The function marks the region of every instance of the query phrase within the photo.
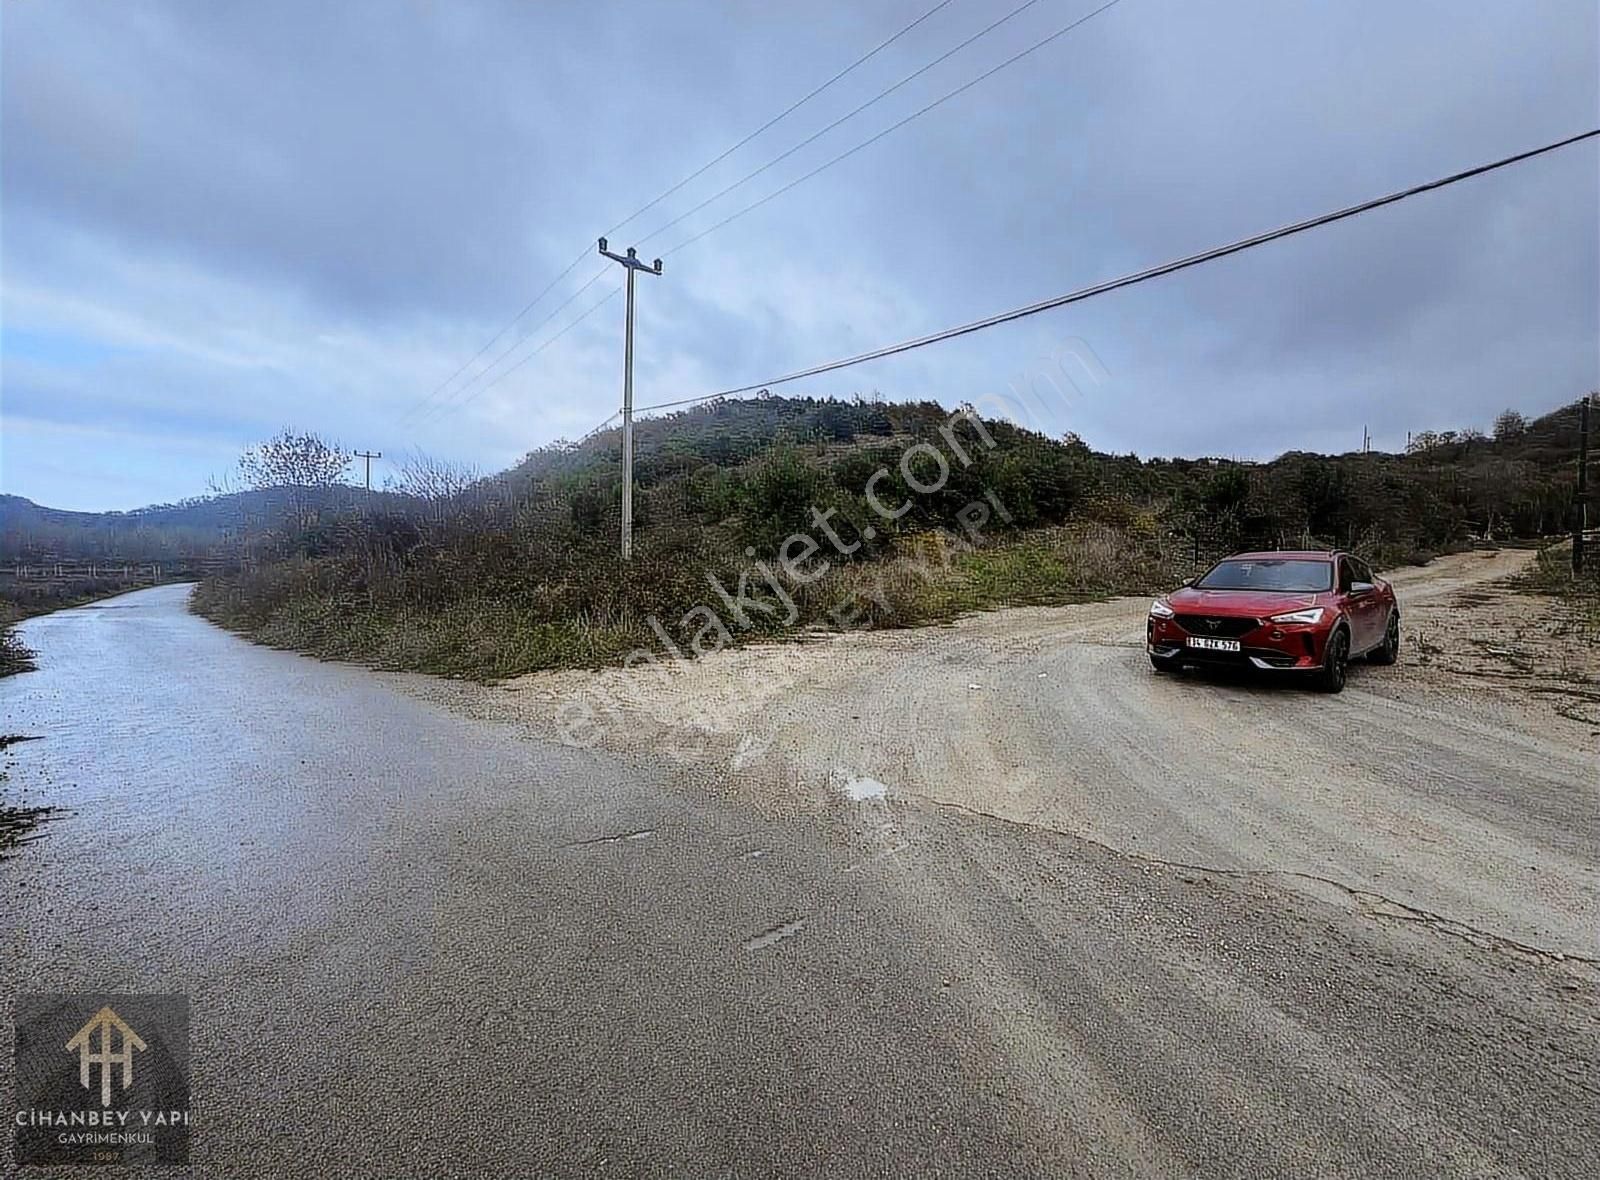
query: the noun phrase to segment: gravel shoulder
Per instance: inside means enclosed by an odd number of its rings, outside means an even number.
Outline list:
[[[716,789],[779,815],[816,811],[841,791],[884,792],[1077,836],[1153,861],[1273,875],[1285,886],[1341,896],[1359,908],[1414,914],[1479,936],[1569,956],[1600,957],[1600,781],[1594,750],[1599,724],[1583,696],[1600,687],[1600,654],[1563,638],[1558,602],[1507,588],[1532,554],[1507,550],[1464,553],[1391,573],[1403,610],[1404,654],[1398,668],[1355,667],[1345,694],[1329,698],[1292,685],[1250,679],[1153,676],[1141,648],[1146,599],[992,612],[931,629],[818,636],[810,641],[736,648],[699,660],[600,672],[542,673],[491,689],[407,678],[407,687],[479,717],[559,739],[558,712],[573,699],[589,702],[600,722],[583,737],[674,764]],[[1487,674],[1484,661],[1536,668],[1534,676]]]

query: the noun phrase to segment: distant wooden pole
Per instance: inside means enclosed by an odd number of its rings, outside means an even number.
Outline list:
[[[364,483],[366,492],[371,493],[371,460],[383,457],[381,452],[357,451],[354,456],[365,459],[365,478]]]

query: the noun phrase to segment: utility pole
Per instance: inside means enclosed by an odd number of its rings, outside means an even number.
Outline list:
[[[1581,401],[1579,427],[1579,452],[1577,482],[1574,509],[1572,556],[1572,567],[1574,575],[1581,575],[1584,567],[1585,553],[1585,535],[1588,526],[1587,507],[1587,484],[1591,402],[1593,394],[1586,394]]]
[[[626,271],[626,292],[624,374],[622,417],[622,479],[621,557],[625,560],[631,560],[632,544],[632,470],[633,466],[632,427],[633,400],[632,391],[635,272],[640,271],[660,276],[663,262],[658,258],[649,266],[637,259],[635,247],[629,247],[624,256],[608,251],[606,238],[601,237],[598,242],[599,253],[611,260],[623,265]]]
[[[369,494],[371,490],[371,463],[373,459],[377,459],[383,457],[381,452],[358,451],[353,454],[365,460],[365,489]]]

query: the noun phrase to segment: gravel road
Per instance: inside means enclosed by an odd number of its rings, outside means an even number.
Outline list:
[[[192,997],[196,1174],[216,1176],[1592,1176],[1600,1159],[1600,987],[1594,965],[1560,950],[1593,948],[1595,768],[1563,730],[1521,726],[1495,706],[1458,714],[1382,692],[1375,669],[1337,701],[1239,684],[1153,681],[1126,640],[1131,604],[990,616],[948,629],[731,653],[718,676],[737,690],[739,669],[767,660],[755,707],[726,692],[715,722],[687,696],[670,724],[641,711],[601,749],[566,749],[542,734],[552,703],[581,680],[542,678],[494,691],[373,673],[253,647],[185,613],[181,587],[164,587],[26,623],[41,671],[0,683],[0,729],[43,736],[5,751],[11,790],[73,810],[0,866],[0,1005],[28,991],[182,991]],[[11,1123],[10,1022],[0,1022],[0,1111]]]
[[[945,628],[824,636],[810,642],[729,650],[701,661],[619,674],[560,673],[525,677],[500,689],[443,690],[456,707],[555,736],[554,711],[569,698],[616,703],[614,717],[599,708],[607,747],[671,751],[686,763],[715,769],[730,790],[784,813],[819,806],[841,786],[864,779],[883,784],[890,797],[917,798],[1084,837],[1125,853],[1227,870],[1278,873],[1289,886],[1356,891],[1360,904],[1399,905],[1503,938],[1565,954],[1600,957],[1600,719],[1563,715],[1547,700],[1461,674],[1450,658],[1484,639],[1526,645],[1550,601],[1498,592],[1501,609],[1491,626],[1472,612],[1531,558],[1530,552],[1466,553],[1394,572],[1407,650],[1399,668],[1353,667],[1347,691],[1332,698],[1269,678],[1155,677],[1143,653],[1146,599],[978,614]],[[1571,673],[1600,690],[1600,651]]]

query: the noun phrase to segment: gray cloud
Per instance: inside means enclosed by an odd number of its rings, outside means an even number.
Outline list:
[[[131,5],[67,1],[5,6],[3,40],[4,488],[52,503],[117,508],[197,491],[242,443],[289,421],[385,451],[412,444],[489,466],[602,419],[617,403],[619,303],[612,301],[503,383],[438,416],[403,416],[600,232],[925,8],[926,0],[871,6],[411,4]],[[641,289],[639,387],[645,402],[741,383],[1039,298],[1593,126],[1600,108],[1600,29],[1593,3],[1183,5],[1175,0],[1126,0],[1079,30],[679,254]],[[1600,153],[1590,144],[1405,205],[1035,320],[804,384],[807,392],[961,399],[1004,388],[1070,336],[1089,341],[1111,376],[1046,423],[1122,451],[1269,454],[1294,446],[1349,448],[1369,425],[1382,445],[1400,445],[1408,428],[1481,423],[1506,404],[1538,411],[1600,383]],[[1046,35],[1093,5],[1049,0],[641,250],[661,252]],[[618,235],[625,245],[994,19],[995,6],[959,0],[841,84]],[[529,324],[602,267],[586,258]],[[540,342],[607,289],[599,284],[534,339]]]

